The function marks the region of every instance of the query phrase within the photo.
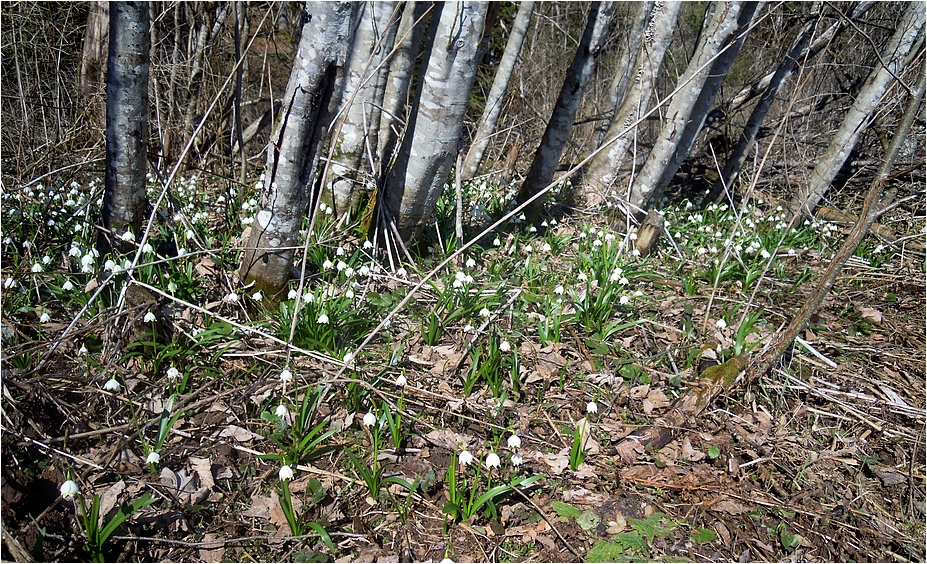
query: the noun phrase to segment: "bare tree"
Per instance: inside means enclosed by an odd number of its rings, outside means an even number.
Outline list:
[[[86,97],[96,93],[105,76],[104,70],[105,60],[108,45],[109,29],[109,2],[93,1],[90,5],[82,49],[79,77],[79,86],[82,95]]]
[[[337,215],[348,213],[356,206],[362,194],[372,194],[375,187],[374,176],[380,126],[380,118],[389,67],[384,63],[393,46],[399,18],[397,9],[398,3],[394,1],[363,2],[360,6],[360,18],[353,35],[341,106],[342,117],[333,129],[338,136],[332,149],[331,173],[334,177],[331,184],[332,204]]]
[[[911,2],[907,8],[898,26],[897,30],[883,50],[878,55],[878,62],[850,108],[826,151],[811,174],[808,184],[800,189],[789,205],[788,210],[791,215],[810,215],[821,200],[858,141],[860,135],[873,119],[875,111],[889,87],[904,69],[907,56],[924,32],[925,12],[923,5]]]
[[[745,37],[745,31],[758,7],[758,2],[721,1],[713,2],[707,10],[700,40],[683,76],[679,79],[681,87],[673,96],[667,109],[665,122],[651,152],[631,186],[626,214],[636,215],[647,209],[652,199],[658,197],[678,169],[702,126],[715,96]]]
[[[532,0],[521,2],[513,24],[512,29],[489,92],[487,96],[484,112],[479,121],[473,142],[464,159],[460,178],[465,181],[473,178],[476,174],[490,140],[495,131],[495,127],[502,109],[502,101],[520,54],[532,15],[534,4]]]
[[[587,205],[593,206],[601,203],[607,194],[612,190],[637,135],[637,128],[619,137],[622,132],[638,121],[648,108],[665,53],[672,39],[682,2],[656,2],[648,16],[648,23],[643,35],[644,39],[634,65],[636,74],[614,114],[603,141],[612,144],[605,150],[599,152],[589,164],[583,176],[583,182],[578,196]],[[619,69],[618,76],[623,76],[627,72]]]
[[[337,67],[344,64],[352,6],[350,2],[307,2],[299,44],[275,129],[268,147],[267,164],[260,206],[242,261],[239,278],[246,283],[254,282],[256,287],[272,299],[278,297],[288,280],[298,234],[309,200],[307,188],[312,182],[314,157],[325,124],[319,122],[319,115],[331,96]]]
[[[106,121],[106,142],[105,189],[101,213],[103,228],[98,239],[98,250],[104,255],[114,250],[128,250],[123,239],[129,231],[134,237],[140,234],[146,217],[147,197],[146,191],[147,169],[149,42],[149,18],[147,2],[113,2],[110,7],[106,97],[107,114]]]
[[[411,241],[420,235],[442,192],[461,141],[464,117],[470,92],[475,80],[478,62],[478,50],[487,11],[487,2],[444,2],[422,78],[419,92],[406,127],[400,151],[387,179],[384,201],[395,223],[402,241]]]
[[[574,119],[587,84],[594,72],[597,58],[606,39],[609,25],[613,12],[613,2],[592,2],[585,29],[560,91],[554,110],[535,155],[530,169],[519,191],[517,199],[519,204],[526,202],[550,183],[563,152],[573,124]],[[537,220],[544,203],[538,198],[525,208],[525,213],[531,222]]]

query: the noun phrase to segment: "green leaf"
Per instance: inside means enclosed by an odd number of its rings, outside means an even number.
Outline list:
[[[717,533],[713,529],[705,528],[701,528],[696,530],[692,533],[691,537],[694,542],[698,544],[705,544],[713,541],[718,537]]]
[[[646,560],[627,553],[638,548],[627,545],[622,539],[622,535],[619,535],[617,540],[613,541],[600,540],[596,542],[586,555],[586,562],[645,562]],[[646,547],[635,533],[626,533],[635,537],[637,542],[643,546],[639,550],[644,551]]]
[[[335,546],[330,536],[327,532],[323,526],[316,521],[311,521],[313,522],[308,523],[308,526],[318,533],[322,540],[324,544],[328,547],[332,554],[336,554]]]
[[[782,544],[787,550],[792,551],[796,548],[801,544],[801,539],[796,535],[790,533],[783,527],[780,531],[780,540]]]
[[[575,518],[579,517],[580,513],[579,509],[567,503],[559,501],[554,501],[550,503],[552,508],[559,516],[567,518]]]
[[[104,543],[121,524],[138,510],[148,505],[155,503],[156,499],[152,498],[151,493],[146,493],[141,497],[126,505],[121,506],[117,512],[102,530],[99,536],[99,540],[100,544]]]
[[[713,445],[708,448],[708,449],[707,453],[710,459],[714,460],[720,456],[721,452],[718,446]]]
[[[577,524],[585,531],[589,531],[596,528],[601,521],[601,517],[591,510],[584,510],[576,519]]]
[[[616,540],[625,547],[626,550],[635,550],[645,554],[648,547],[646,542],[638,532],[624,532],[617,535]]]
[[[633,518],[628,519],[628,524],[633,528],[645,539],[649,542],[656,536],[665,536],[669,529],[661,526],[661,522],[666,516],[661,513],[657,512],[652,514],[644,520],[633,519]]]

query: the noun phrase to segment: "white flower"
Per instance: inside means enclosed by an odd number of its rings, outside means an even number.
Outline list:
[[[349,267],[344,269],[344,275],[348,278],[354,277],[353,276],[355,272],[353,268]]]
[[[87,355],[89,351],[88,350],[85,345],[82,345],[78,352],[81,355]]]
[[[474,327],[470,324],[468,324],[464,326],[463,330],[465,333],[469,333],[474,331]]]
[[[107,381],[104,385],[104,390],[112,392],[118,392],[121,387],[119,382],[113,377]]]
[[[528,244],[523,247],[523,249],[525,253],[530,253],[534,250],[533,249],[532,245]]]
[[[337,271],[342,271],[346,269],[348,265],[343,261],[339,261],[336,266]]]
[[[50,314],[49,316],[48,312],[43,312],[40,317],[40,319],[39,319],[41,323],[48,323],[51,319]]]
[[[760,253],[761,257],[764,259],[768,259],[772,256],[771,255],[766,249],[762,249]]]
[[[146,463],[151,464],[156,464],[160,461],[160,457],[159,453],[155,452],[150,452],[152,453],[149,453],[146,459]]]
[[[399,277],[404,278],[407,276],[407,271],[404,267],[402,268],[401,268],[396,271],[396,275]]]
[[[338,247],[336,250],[336,256],[344,256],[345,254],[345,249],[342,247]]]
[[[559,284],[554,288],[554,293],[558,294],[559,295],[563,295],[564,291],[564,289],[563,285]]]
[[[496,246],[501,246],[501,242],[499,238],[497,236],[493,241],[493,245]]]
[[[327,315],[323,313],[318,318],[317,322],[320,324],[328,324],[330,320],[328,316]]]
[[[39,263],[34,263],[31,268],[31,272],[35,273],[39,273],[43,272],[43,266]]]
[[[73,497],[78,494],[79,490],[77,483],[72,480],[66,480],[60,487],[60,493],[65,499],[69,499]]]
[[[727,322],[723,319],[718,319],[715,324],[715,326],[719,329],[725,329],[727,326]]]
[[[152,245],[146,242],[143,246],[142,249],[143,253],[149,253],[153,252],[154,249],[153,249]]]
[[[176,367],[172,366],[167,370],[166,374],[167,378],[172,381],[174,380],[180,376],[180,372],[179,371]]]
[[[275,414],[278,418],[282,419],[286,417],[288,413],[288,411],[285,405],[281,403],[282,404],[279,404],[275,410]]]
[[[222,301],[226,303],[234,303],[238,301],[239,297],[236,292],[231,292],[224,297],[223,296]]]
[[[635,257],[639,257],[641,254],[640,250],[636,248],[632,250],[631,254]]]
[[[514,453],[511,458],[511,462],[513,466],[519,466],[523,463],[523,459],[522,455],[518,453]]]
[[[479,311],[479,315],[484,318],[489,318],[491,314],[490,310],[489,309],[484,307]]]
[[[406,385],[407,384],[407,380],[405,376],[401,374],[396,378],[395,384],[398,386],[402,387]]]
[[[298,293],[296,289],[290,289],[288,293],[287,297],[290,301],[291,300],[295,299],[298,295]]]
[[[585,273],[581,272],[580,272],[577,277],[579,281],[583,282],[587,281],[587,277]]]
[[[287,481],[292,480],[294,476],[294,472],[292,468],[288,465],[283,465],[280,469],[278,473],[279,479],[283,481]]]
[[[46,255],[44,257],[43,255],[42,262],[45,266],[46,265],[50,264],[52,260],[50,256]]]
[[[492,452],[486,456],[485,463],[486,467],[490,469],[495,467],[499,467],[501,463],[499,456],[496,453]]]
[[[195,234],[193,230],[188,229],[185,233],[185,238],[188,240],[192,240],[195,236]]]
[[[373,426],[376,422],[376,416],[371,412],[369,412],[364,415],[363,420],[363,424],[368,427]]]
[[[596,403],[594,402],[589,402],[586,407],[587,414],[588,413],[597,413],[598,407]]]
[[[353,353],[349,353],[344,354],[343,360],[344,364],[348,364],[352,361],[354,357]]]
[[[130,231],[126,231],[120,235],[120,237],[123,241],[130,242],[134,242],[135,240],[135,234]]]
[[[178,287],[174,281],[170,281],[167,286],[168,291],[172,293],[176,292]]]
[[[372,242],[369,240],[365,240],[363,244],[363,248],[368,250],[372,248],[373,246]]]
[[[626,277],[622,277],[618,282],[622,285],[626,285],[630,282],[629,281]]]
[[[145,315],[143,319],[143,322],[152,322],[156,321],[156,317],[154,313],[150,311],[148,311]]]
[[[550,244],[545,242],[542,247],[542,250],[545,252],[550,252],[552,248]]]
[[[366,277],[370,275],[370,268],[366,265],[362,265],[358,270],[358,274],[363,277]]]
[[[459,463],[464,466],[471,464],[473,461],[473,455],[466,450],[463,450],[460,454],[458,458]]]
[[[182,257],[186,255],[187,253],[186,249],[184,248],[179,248],[177,252],[177,256],[180,257]]]
[[[285,369],[279,374],[279,379],[285,384],[293,380],[293,376],[292,374],[289,370]]]
[[[252,295],[252,299],[259,302],[261,301],[263,297],[261,292],[259,291],[257,292],[256,292]]]
[[[467,268],[471,268],[475,267],[476,263],[474,259],[472,257],[467,259],[465,264]]]
[[[518,449],[521,445],[521,439],[516,434],[512,434],[507,440],[507,446],[512,449]]]
[[[323,269],[328,270],[332,268],[333,264],[331,261],[326,259],[323,263],[322,265]]]
[[[73,290],[74,287],[70,280],[66,280],[62,286],[63,291],[69,291]]]
[[[511,350],[511,346],[509,342],[507,341],[502,341],[500,344],[500,351],[504,352],[508,352]]]

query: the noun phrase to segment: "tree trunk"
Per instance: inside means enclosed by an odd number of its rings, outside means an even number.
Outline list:
[[[870,75],[845,117],[841,126],[834,136],[827,150],[812,172],[807,187],[800,188],[799,192],[789,205],[788,211],[792,215],[810,215],[821,200],[854,147],[860,135],[872,120],[876,108],[889,87],[904,67],[905,58],[923,30],[925,22],[924,5],[913,3],[908,6],[896,32],[879,56],[879,62]]]
[[[319,137],[318,130],[325,127],[318,119],[332,93],[337,65],[343,65],[348,41],[352,4],[348,2],[307,2],[299,45],[283,99],[280,115],[268,147],[267,164],[259,211],[243,256],[239,277],[245,283],[254,282],[256,288],[272,299],[277,299],[288,281],[297,237],[309,200],[307,187],[312,182],[314,157]]]
[[[331,172],[333,179],[331,184],[332,204],[337,216],[349,213],[355,208],[363,194],[372,194],[375,187],[375,162],[380,124],[381,110],[389,67],[384,63],[394,44],[398,19],[394,13],[398,3],[394,1],[363,2],[360,8],[360,20],[353,35],[341,107],[342,116],[334,130],[338,137],[335,141],[331,157]],[[367,154],[368,146],[372,154]]]
[[[521,205],[542,190],[551,182],[570,133],[585,87],[594,72],[597,58],[604,44],[613,11],[613,2],[592,2],[588,17],[586,27],[568,71],[550,119],[525,180],[520,188],[517,200]],[[531,223],[536,221],[543,207],[543,200],[539,197],[525,208],[525,213]]]
[[[487,10],[487,2],[447,2],[441,7],[440,18],[423,76],[421,88],[405,131],[401,149],[387,180],[384,201],[396,224],[400,237],[405,241],[411,241],[420,235],[442,193],[461,140],[464,118],[470,91],[475,80],[478,62],[478,50]]]
[[[659,73],[666,50],[671,42],[682,3],[678,2],[656,3],[651,12],[646,30],[643,34],[645,40],[635,60],[636,77],[616,109],[604,139],[604,143],[611,143],[607,150],[599,152],[589,164],[583,176],[583,183],[578,196],[588,207],[600,204],[613,189],[621,168],[628,156],[637,134],[636,128],[621,135],[627,128],[636,123],[647,110]],[[618,70],[623,75],[624,71]]]
[[[508,40],[487,98],[485,108],[478,125],[473,142],[463,162],[461,177],[462,181],[467,181],[473,178],[476,174],[495,129],[498,118],[501,112],[503,99],[516,63],[519,58],[535,3],[531,0],[521,2]]]
[[[738,176],[741,168],[755,142],[758,131],[781,88],[797,66],[801,56],[806,50],[817,24],[820,20],[822,2],[815,2],[811,9],[809,19],[798,33],[785,59],[774,73],[760,100],[750,116],[739,138],[738,143],[729,157],[720,178],[716,181],[709,194],[708,199],[715,201],[720,200],[726,187],[732,187]]]
[[[427,24],[429,10],[433,8],[433,3],[422,1],[406,3],[397,33],[396,42],[396,51],[391,58],[384,96],[383,112],[381,113],[380,130],[378,137],[381,160],[385,165],[391,159],[399,131],[407,117],[408,95],[416,59],[419,53]]]
[[[125,252],[131,248],[122,238],[127,231],[136,237],[141,234],[146,217],[147,197],[146,191],[147,171],[149,45],[149,15],[147,2],[115,2],[110,5],[110,21],[106,95],[107,108],[106,135],[105,191],[101,213],[103,228],[98,239],[98,249],[103,256],[112,251]]]
[[[681,88],[672,98],[667,109],[665,122],[652,150],[631,187],[626,214],[639,215],[647,210],[652,199],[659,196],[682,162],[704,121],[711,103],[742,41],[736,41],[736,32],[749,22],[757,7],[756,2],[721,1],[712,3],[706,13],[706,18],[699,43],[686,71],[680,79]],[[726,46],[732,53],[721,53]]]
[[[82,49],[79,77],[80,92],[86,98],[96,94],[105,77],[104,70],[104,58],[108,48],[109,26],[109,14],[110,6],[109,2],[93,1],[90,6]]]

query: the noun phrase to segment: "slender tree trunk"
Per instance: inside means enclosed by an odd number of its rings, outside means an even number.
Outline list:
[[[828,148],[811,174],[808,185],[801,187],[795,198],[790,202],[788,210],[791,215],[810,215],[821,200],[854,147],[860,135],[873,119],[874,112],[889,87],[902,70],[908,53],[924,31],[925,13],[923,4],[911,3],[907,8],[896,32],[879,55],[878,62],[847,113],[841,126],[833,137]]]
[[[331,173],[334,177],[331,186],[333,207],[337,216],[350,212],[355,208],[363,194],[371,194],[375,188],[375,162],[380,126],[381,111],[389,68],[384,62],[393,47],[399,18],[395,14],[398,3],[394,1],[363,2],[360,9],[360,20],[354,33],[346,75],[341,111],[342,117],[335,129],[335,133],[341,132],[335,141],[332,153]]]
[[[526,178],[519,191],[517,199],[519,204],[526,202],[551,182],[570,133],[584,90],[595,69],[596,60],[605,41],[613,10],[613,2],[592,2],[590,11],[582,38],[569,68],[553,112]],[[536,221],[543,207],[543,201],[539,198],[525,208],[525,213],[531,223]]]
[[[108,46],[109,28],[109,2],[93,1],[90,5],[86,29],[84,36],[79,74],[80,93],[85,97],[92,96],[98,92],[105,76],[105,58]]]
[[[423,77],[420,91],[405,131],[401,149],[387,180],[384,201],[395,222],[401,238],[405,241],[411,241],[420,235],[442,192],[461,141],[464,117],[470,92],[475,80],[478,62],[478,50],[487,11],[487,2],[444,2]]]
[[[352,4],[348,2],[307,2],[305,6],[304,23],[295,59],[282,103],[281,112],[268,147],[267,165],[259,212],[253,225],[240,270],[240,278],[246,284],[251,282],[270,299],[277,299],[289,279],[294,250],[309,198],[307,188],[313,179],[314,145],[320,137],[317,130],[325,126],[318,118],[331,94],[338,65],[343,65],[348,41]]]
[[[390,63],[380,123],[380,131],[378,136],[379,152],[384,166],[390,161],[398,137],[398,133],[408,115],[407,111],[409,90],[416,59],[419,53],[428,23],[426,15],[434,6],[433,2],[419,1],[415,2],[406,2],[396,37],[397,46]]]
[[[739,138],[738,143],[730,155],[720,178],[716,181],[707,199],[718,201],[723,196],[725,187],[733,186],[748,155],[755,142],[758,131],[781,88],[798,65],[801,54],[805,52],[821,15],[822,2],[816,2],[812,7],[809,19],[798,33],[785,59],[774,73],[760,100],[751,114]]]
[[[491,138],[495,131],[495,127],[502,108],[502,102],[516,63],[519,58],[533,10],[534,4],[533,0],[528,0],[520,3],[512,29],[487,98],[485,108],[478,125],[473,142],[463,162],[461,177],[461,181],[467,181],[475,177]]]
[[[587,206],[599,205],[613,190],[621,168],[629,154],[637,134],[636,128],[619,137],[622,132],[638,121],[648,109],[665,53],[672,40],[682,2],[656,2],[650,13],[647,26],[642,35],[645,39],[634,64],[636,75],[619,106],[615,109],[613,117],[604,138],[604,142],[611,142],[610,146],[593,158],[584,174],[579,197]]]
[[[741,15],[745,10],[751,18],[757,3],[749,2],[745,4],[738,1],[714,1],[707,11],[700,41],[686,71],[679,80],[683,86],[673,97],[667,109],[666,118],[660,134],[640,172],[632,184],[627,213],[634,215],[641,214],[647,210],[652,199],[660,194],[675,173],[690,147],[707,114],[708,109],[734,56],[721,54],[723,48],[734,49],[734,55],[740,44],[735,38],[736,31],[742,27]]]
[[[113,2],[110,6],[110,22],[106,96],[107,101],[105,185],[102,213],[103,230],[98,240],[98,249],[102,256],[112,251],[128,251],[131,247],[122,240],[126,232],[139,237],[146,217],[147,197],[146,191],[147,173],[149,43],[149,15],[147,2]]]

